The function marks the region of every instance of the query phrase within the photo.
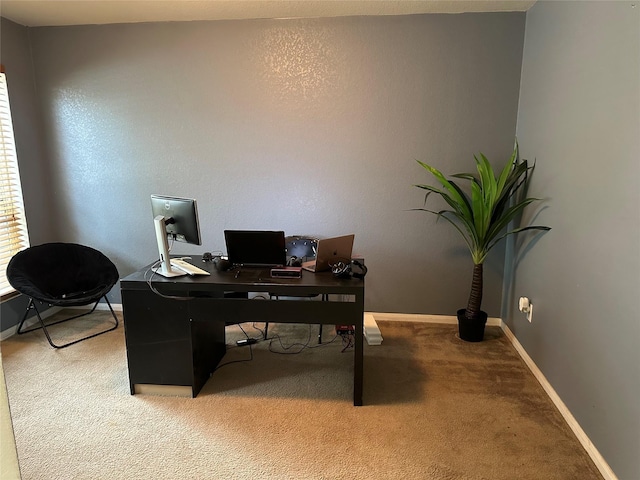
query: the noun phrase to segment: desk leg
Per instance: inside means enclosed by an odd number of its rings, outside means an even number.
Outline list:
[[[364,364],[363,351],[363,337],[364,309],[364,296],[359,294],[356,298],[356,302],[358,305],[358,318],[354,319],[355,331],[354,365],[354,397],[353,402],[354,406],[363,406],[363,368]]]

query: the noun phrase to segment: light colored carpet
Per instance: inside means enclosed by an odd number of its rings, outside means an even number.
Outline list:
[[[489,328],[484,343],[465,343],[456,338],[456,326],[397,322],[379,322],[384,341],[381,346],[365,346],[364,407],[352,407],[353,351],[342,352],[341,341],[294,355],[269,353],[267,341],[253,345],[253,361],[230,364],[215,372],[196,399],[129,394],[124,328],[61,350],[50,349],[41,332],[12,337],[0,344],[23,479],[422,479],[445,480],[552,479],[598,479],[602,477],[549,399],[498,328]],[[270,325],[270,334],[280,334],[284,342],[305,341],[310,332],[308,325]],[[250,357],[250,347],[231,348],[223,362]],[[242,336],[237,327],[228,327],[229,343]],[[246,324],[248,334],[258,336],[259,332]],[[332,338],[326,327],[325,340]],[[316,325],[310,335],[315,340]]]

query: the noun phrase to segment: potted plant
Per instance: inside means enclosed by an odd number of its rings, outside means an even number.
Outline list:
[[[438,211],[425,208],[415,209],[429,212],[447,220],[462,235],[469,249],[473,262],[473,273],[471,289],[466,309],[460,309],[457,313],[460,338],[467,341],[482,341],[487,315],[481,308],[483,289],[483,264],[489,251],[503,238],[526,230],[537,230],[548,231],[551,227],[541,226],[530,226],[511,228],[510,223],[522,213],[525,207],[539,199],[526,197],[527,187],[535,165],[530,165],[526,159],[520,160],[517,141],[510,159],[497,177],[489,161],[482,153],[474,156],[478,174],[464,173],[455,174],[451,177],[469,182],[470,187],[466,192],[454,180],[449,180],[437,169],[418,160],[419,164],[430,173],[439,182],[440,186],[414,185],[427,191],[425,198],[425,205],[430,194],[434,193],[440,196],[451,208]]]

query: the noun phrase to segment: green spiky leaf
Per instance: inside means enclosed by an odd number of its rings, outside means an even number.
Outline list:
[[[427,191],[425,198],[425,206],[431,194],[435,194],[443,199],[451,209],[433,210],[425,208],[417,209],[436,215],[451,224],[462,236],[471,254],[474,265],[481,265],[492,248],[505,237],[529,230],[548,231],[551,227],[541,226],[526,226],[508,229],[509,225],[517,219],[528,205],[539,200],[535,198],[524,198],[535,165],[530,165],[527,160],[520,160],[517,141],[509,160],[497,176],[488,158],[481,153],[474,157],[478,174],[460,173],[450,175],[451,178],[460,179],[469,186],[466,190],[453,180],[447,179],[445,175],[436,168],[421,161],[416,161],[439,183],[438,187],[423,184],[414,186]],[[482,292],[472,291],[468,308],[479,312]],[[471,297],[476,302],[472,306]]]

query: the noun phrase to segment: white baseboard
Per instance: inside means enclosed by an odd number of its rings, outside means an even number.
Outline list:
[[[95,311],[109,311],[109,308],[107,304],[103,302],[100,302],[96,307]],[[123,311],[122,304],[119,304],[111,303],[111,306],[115,312],[121,312]],[[87,306],[76,306],[74,307],[65,307],[70,309],[87,310]]]
[[[561,414],[602,475],[605,480],[619,480],[615,474],[567,407],[541,371],[505,323],[500,318],[490,317],[487,322],[487,326],[500,326],[506,336]],[[434,323],[457,324],[457,316],[390,313],[370,313],[377,321],[401,321]]]
[[[447,324],[457,324],[457,317],[448,315],[437,315],[415,314],[393,313],[389,313],[369,312],[376,320],[383,321],[397,321],[420,322]],[[500,318],[492,317],[488,317],[486,326],[501,326],[502,322]]]
[[[586,434],[568,408],[531,358],[507,325],[503,323],[501,327],[505,334],[528,367],[536,378],[568,424],[571,429],[587,452],[605,480],[617,480],[617,477],[608,464]]]
[[[499,326],[504,331],[505,335],[533,374],[563,417],[604,478],[606,480],[618,480],[618,478],[584,431],[575,418],[546,378],[508,327],[500,318],[488,317],[487,326]],[[382,337],[378,328],[376,321],[392,321],[419,322],[449,324],[457,324],[457,316],[371,312],[365,312],[365,336],[370,345],[378,345],[382,343]],[[4,340],[16,333],[17,325],[0,333],[0,340]],[[54,307],[43,314],[43,318],[49,317],[61,309]],[[95,310],[108,310],[107,303],[99,303]],[[112,304],[113,311],[122,312],[122,304]],[[26,326],[35,323],[34,318],[26,321]]]
[[[16,334],[18,325],[14,325],[14,326],[0,332],[0,341],[3,341]],[[52,307],[40,314],[43,320],[48,318],[62,310],[60,307]],[[38,323],[37,317],[34,311],[32,316],[25,321],[23,328],[25,330],[30,328]],[[109,309],[107,304],[102,302],[97,305],[96,310],[101,311],[108,311]],[[122,312],[122,304],[115,304],[111,303],[112,307],[115,312]],[[70,309],[87,310],[87,306],[78,306],[76,307],[65,307]]]
[[[17,324],[5,330],[0,332],[0,341],[3,341],[16,334],[18,328],[18,324]],[[33,326],[35,326],[38,320],[36,315],[34,311],[33,315],[26,320],[23,326],[23,330],[27,330]],[[58,307],[51,307],[40,315],[43,320],[53,315],[62,309]]]

